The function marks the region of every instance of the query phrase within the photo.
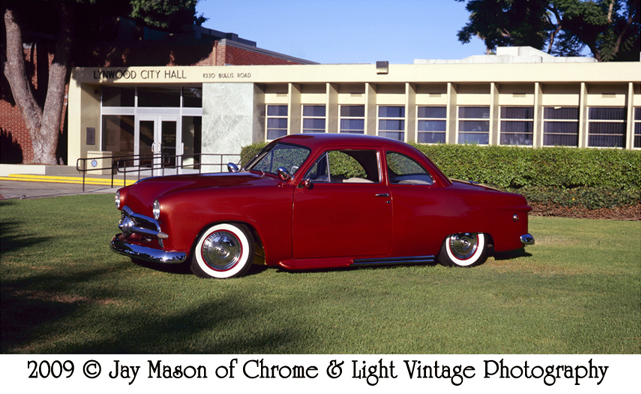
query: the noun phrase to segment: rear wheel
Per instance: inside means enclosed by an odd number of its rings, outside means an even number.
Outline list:
[[[253,262],[253,242],[248,230],[242,225],[223,223],[209,227],[199,238],[195,248],[191,263],[191,269],[194,274],[200,277],[223,279],[242,276],[247,272]]]
[[[480,233],[459,233],[448,236],[444,242],[437,258],[439,262],[445,265],[452,266],[469,267],[475,265],[481,264],[485,261],[487,253],[487,246],[484,234]]]

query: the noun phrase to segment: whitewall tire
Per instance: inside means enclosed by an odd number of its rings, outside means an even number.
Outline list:
[[[483,263],[487,256],[487,247],[486,238],[483,233],[457,233],[447,237],[444,242],[437,258],[442,264],[450,266],[469,267]]]
[[[209,227],[200,237],[194,249],[191,264],[191,269],[194,274],[200,277],[222,279],[237,277],[244,275],[251,266],[253,259],[253,242],[250,233],[244,226],[227,223],[221,223]]]

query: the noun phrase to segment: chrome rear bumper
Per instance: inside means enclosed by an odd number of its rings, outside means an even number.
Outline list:
[[[532,235],[528,233],[521,236],[520,235],[520,240],[523,245],[524,246],[533,245],[535,244],[535,240],[533,236]]]
[[[116,253],[124,255],[134,259],[138,259],[150,262],[172,264],[182,263],[186,260],[187,254],[182,252],[167,252],[153,248],[146,247],[134,244],[128,243],[121,239],[122,234],[117,234],[112,239],[110,243],[111,250]]]

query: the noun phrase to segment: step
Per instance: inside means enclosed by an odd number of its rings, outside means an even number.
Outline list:
[[[38,175],[16,174],[10,174],[5,177],[0,177],[0,180],[13,181],[41,182],[48,183],[60,183],[83,184],[83,178],[75,176],[58,176]],[[85,177],[84,183],[88,185],[104,185],[111,186],[111,179],[108,178]],[[114,187],[122,187],[124,183],[122,179],[114,179],[113,183]],[[136,179],[135,179],[125,181],[128,186],[136,182]]]

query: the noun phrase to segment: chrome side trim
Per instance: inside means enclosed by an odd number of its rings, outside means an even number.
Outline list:
[[[353,266],[378,265],[404,264],[425,263],[434,263],[434,256],[410,256],[408,257],[403,257],[381,258],[359,259],[354,260]]]
[[[521,242],[524,246],[533,245],[535,244],[535,240],[533,236],[532,235],[528,233],[521,236],[520,235],[520,240]]]
[[[182,252],[167,252],[153,248],[127,243],[119,238],[119,233],[112,238],[110,244],[111,250],[116,253],[124,255],[133,258],[151,262],[160,263],[175,264],[182,263],[186,260],[187,254]]]

